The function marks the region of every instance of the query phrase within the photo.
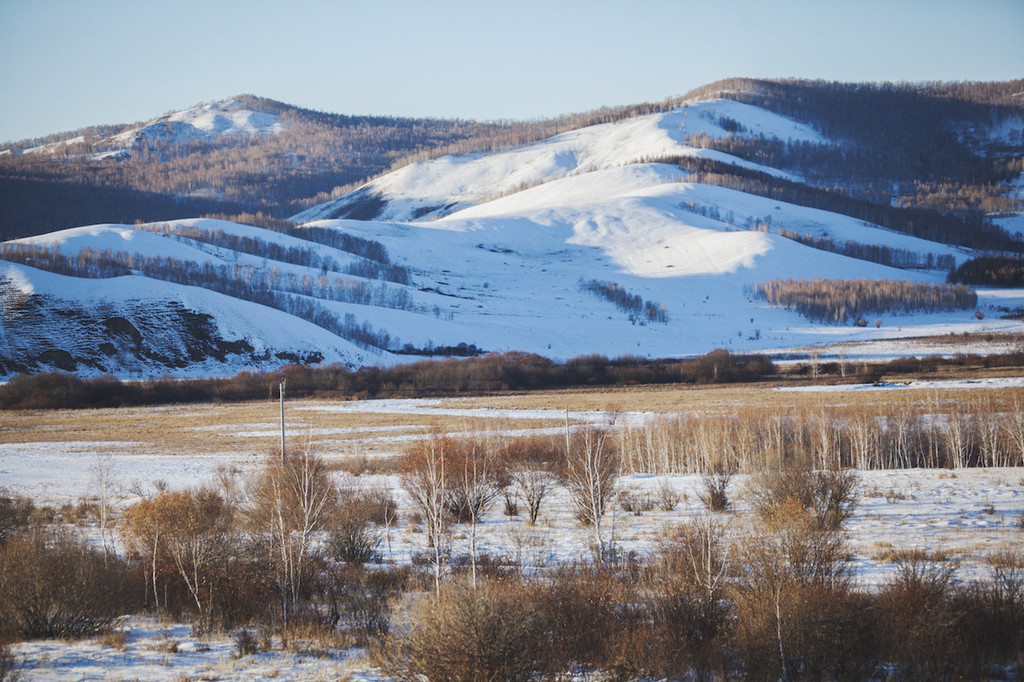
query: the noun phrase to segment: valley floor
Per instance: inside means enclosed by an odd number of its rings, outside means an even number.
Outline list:
[[[515,435],[558,432],[566,423],[621,426],[642,423],[657,414],[741,409],[749,405],[812,406],[824,402],[877,402],[923,392],[955,400],[1021,385],[1020,379],[994,379],[986,385],[961,381],[939,386],[894,385],[885,390],[854,384],[844,391],[811,386],[797,392],[748,387],[668,388],[540,394],[454,400],[300,401],[287,405],[288,424],[295,448],[308,442],[338,467],[341,484],[386,487],[399,504],[399,520],[379,545],[382,564],[410,565],[426,548],[425,534],[413,524],[410,503],[397,475],[389,473],[346,474],[342,470],[394,457],[437,425],[452,433]],[[207,481],[226,469],[241,474],[256,468],[280,438],[276,401],[257,404],[197,406],[5,414],[0,449],[0,487],[53,505],[95,497],[98,471],[112,475],[119,504],[127,505],[161,485],[179,489]],[[987,578],[990,558],[1001,552],[1019,552],[1024,534],[1024,467],[857,471],[859,504],[845,527],[856,581],[868,588],[886,583],[896,569],[895,555],[916,550],[930,559],[957,566],[957,581]],[[186,625],[132,616],[120,623],[123,639],[24,642],[11,647],[25,680],[182,679],[382,679],[357,651],[334,652],[323,657],[276,650],[237,658],[231,634],[197,640]],[[531,571],[590,557],[591,532],[575,522],[565,490],[559,487],[545,502],[536,526],[503,514],[498,501],[479,525],[478,552]],[[608,536],[622,554],[648,555],[679,526],[706,513],[701,502],[699,474],[620,476],[616,489],[634,499],[651,499],[667,486],[681,498],[672,512],[654,508],[635,515],[614,504],[605,523]],[[741,533],[752,516],[743,492],[747,477],[737,475],[732,484],[733,508],[722,517],[729,532]],[[454,526],[454,556],[469,552],[468,529]],[[98,541],[98,528],[88,525],[83,530]]]

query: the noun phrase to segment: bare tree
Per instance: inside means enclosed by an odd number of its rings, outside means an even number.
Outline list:
[[[470,551],[472,582],[475,588],[477,584],[477,532],[480,519],[501,492],[499,465],[495,450],[481,439],[471,438],[456,450],[455,460],[449,470],[453,479],[448,498],[449,509],[458,520],[468,522],[470,526]]]
[[[337,501],[337,492],[321,459],[307,448],[301,453],[282,457],[270,456],[249,490],[249,517],[254,528],[267,534],[272,561],[277,568],[277,581],[281,590],[283,615],[286,626],[289,621],[291,611],[299,601],[303,587],[312,540],[316,532],[324,529],[327,520]]]
[[[434,571],[435,593],[440,596],[441,573],[447,556],[448,530],[445,505],[448,497],[447,475],[451,444],[445,439],[436,434],[407,454],[400,482],[422,515],[427,533],[428,548],[432,550],[432,562]]]
[[[1024,465],[1024,401],[1019,395],[1014,398],[1009,414],[1002,421],[1004,432],[1011,445],[1010,451],[1014,456],[1008,461],[1008,465],[1017,466]]]
[[[952,468],[964,468],[970,464],[974,449],[974,416],[954,402],[946,414],[946,419],[944,435],[948,462]]]
[[[206,634],[212,630],[212,609],[218,582],[215,575],[219,565],[226,559],[231,550],[232,515],[223,498],[213,489],[201,488],[197,490],[178,491],[162,493],[155,500],[156,527],[163,528],[162,537],[167,552],[195,602],[198,614],[198,630]],[[160,538],[153,538],[155,547]]]
[[[567,427],[566,434],[566,461],[562,476],[562,482],[568,490],[571,498],[575,517],[582,523],[592,528],[598,560],[602,565],[610,561],[609,549],[602,532],[602,520],[609,502],[613,495],[619,467],[618,458],[608,443],[607,432],[599,428],[587,427],[575,439]]]
[[[114,463],[110,453],[97,454],[96,460],[91,468],[91,481],[96,493],[98,522],[102,547],[105,556],[111,552],[110,541],[108,537],[111,520],[113,513],[113,500],[118,485]]]

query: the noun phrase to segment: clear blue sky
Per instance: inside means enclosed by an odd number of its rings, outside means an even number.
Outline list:
[[[200,103],[247,92],[310,108],[338,113],[497,119],[522,119],[662,99],[729,76],[819,78],[844,81],[1005,80],[1024,77],[1024,0],[710,0],[521,0],[500,3],[487,0],[229,1],[219,0],[0,0],[0,140],[16,140],[98,124],[135,122]]]

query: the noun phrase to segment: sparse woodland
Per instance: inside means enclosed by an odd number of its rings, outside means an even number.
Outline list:
[[[927,284],[904,281],[859,279],[853,280],[828,280],[816,278],[812,280],[776,279],[754,285],[752,294],[776,306],[794,310],[813,321],[834,324],[846,323],[852,320],[863,326],[866,322],[863,316],[885,314],[908,314],[918,312],[932,313],[974,309],[977,305],[977,293],[967,285]]]
[[[843,148],[811,145],[784,140],[743,140],[741,135],[708,143],[750,160],[807,175],[812,184],[825,188],[840,185],[881,193],[886,204],[893,182],[900,184],[900,204],[935,209],[945,213],[982,215],[1011,208],[1000,184],[1021,174],[1020,146],[1024,140],[1012,137],[993,144],[984,138],[987,131],[1021,114],[1017,95],[1024,87],[1023,81],[980,83],[962,82],[910,84],[837,83],[824,81],[729,79],[697,89],[683,99],[690,101],[723,95],[811,124],[824,136],[843,144]],[[959,122],[961,127],[950,129],[948,121]]]
[[[579,279],[578,286],[581,291],[585,291],[612,303],[621,310],[629,313],[631,321],[667,323],[669,318],[667,311],[664,306],[656,302],[642,299],[639,295],[629,293],[625,288],[617,283],[597,280],[587,280]]]
[[[959,215],[916,207],[891,206],[887,197],[866,198],[851,194],[844,189],[822,188],[786,180],[767,174],[700,157],[684,157],[652,160],[675,164],[689,173],[689,181],[718,186],[807,207],[825,210],[853,217],[922,239],[980,249],[1021,251],[1024,247],[1003,230],[995,226],[984,216],[976,212]]]
[[[331,239],[337,246],[352,251],[358,258],[342,269],[333,258],[325,258],[321,252],[311,247],[282,248],[273,243],[257,239],[241,239],[210,230],[155,226],[148,229],[204,244],[227,247],[261,257],[299,265],[319,272],[301,275],[251,264],[196,262],[159,256],[149,256],[123,251],[96,251],[87,247],[72,257],[46,247],[10,243],[0,244],[0,255],[3,259],[70,276],[100,278],[139,274],[163,281],[200,286],[216,292],[280,310],[312,323],[363,347],[387,349],[399,343],[386,332],[374,330],[369,323],[359,323],[350,312],[340,318],[318,301],[324,300],[411,310],[415,307],[409,290],[404,286],[408,281],[406,269],[391,264],[383,247],[378,243],[341,235]],[[300,230],[303,237],[316,236],[327,242],[326,235]],[[390,280],[373,285],[373,279]]]

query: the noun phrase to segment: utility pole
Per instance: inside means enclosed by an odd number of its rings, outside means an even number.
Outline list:
[[[280,409],[281,431],[281,458],[283,462],[285,458],[285,424],[284,401],[286,382],[286,380],[282,380],[279,386],[280,394]]]

